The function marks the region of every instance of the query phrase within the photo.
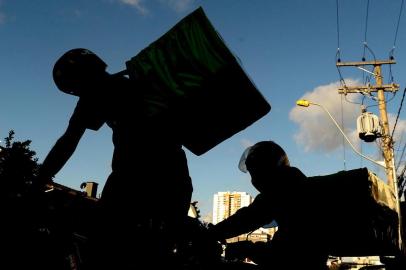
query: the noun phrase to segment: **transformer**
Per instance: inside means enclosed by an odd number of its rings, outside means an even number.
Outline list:
[[[366,142],[371,142],[375,141],[378,137],[381,137],[381,128],[378,116],[375,115],[370,112],[368,112],[364,109],[363,108],[362,113],[358,118],[357,121],[357,129],[359,136],[360,139]]]

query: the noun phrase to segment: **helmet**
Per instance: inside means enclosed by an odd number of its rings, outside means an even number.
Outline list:
[[[290,166],[290,163],[286,153],[279,145],[272,141],[261,141],[252,146],[248,147],[243,153],[238,166],[241,171],[245,173],[253,169],[261,167],[270,168],[278,167],[283,166]]]
[[[77,48],[68,51],[59,58],[56,62],[53,69],[53,78],[56,85],[63,92],[77,96],[80,96],[80,89],[87,85],[94,79],[105,73],[107,65],[104,61],[95,54],[89,50],[81,48]]]

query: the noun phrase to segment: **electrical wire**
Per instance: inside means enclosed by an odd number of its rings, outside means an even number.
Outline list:
[[[349,103],[358,105],[362,105],[363,104],[359,102],[355,102],[347,99],[347,98],[346,94],[344,98],[345,100],[345,101]]]
[[[346,87],[346,84],[344,79],[341,73],[340,67],[338,66],[336,66],[340,79],[340,83],[342,87]],[[338,47],[336,55],[336,62],[340,62],[340,51]]]
[[[366,16],[365,23],[364,40],[363,54],[362,61],[365,61],[365,56],[367,40],[367,33],[368,25],[369,9],[369,3],[370,1],[368,0],[367,3]]]
[[[337,45],[336,60],[335,58],[336,62],[337,63],[341,62],[341,58],[340,41],[340,29],[339,24],[340,26],[339,19],[339,0],[336,0],[336,23],[337,41]],[[340,78],[340,82],[342,87],[346,87],[346,84],[344,79],[341,73],[340,67],[336,66]]]
[[[404,144],[403,143],[403,139],[404,133],[403,131],[400,136],[400,138],[397,145],[398,145],[396,150],[394,150],[394,153],[396,153],[395,158],[396,156],[395,161],[396,166],[397,164],[396,168],[399,169],[399,167],[401,160],[397,158],[397,156],[400,151],[400,145]]]
[[[404,177],[406,172],[406,163],[402,170],[400,174],[397,176],[398,182],[398,188],[399,196],[402,196],[402,194],[406,186],[406,182]]]
[[[400,22],[402,14],[404,2],[404,0],[402,0],[401,3],[400,7],[399,12],[398,18],[396,26],[395,34],[392,48],[389,53],[389,59],[393,60],[394,58],[394,53],[396,46],[397,39],[399,27],[400,26]],[[390,81],[392,84],[394,80],[393,80],[391,64],[389,66],[389,75]]]
[[[406,143],[405,143],[402,150],[402,153],[399,159],[397,165],[397,167],[398,169],[403,158],[406,148]]]
[[[398,162],[398,166],[399,168],[402,159],[404,155],[406,148],[406,143],[405,143],[403,148],[402,153]]]
[[[374,53],[370,47],[368,46],[367,39],[368,22],[369,16],[369,5],[370,1],[368,0],[367,3],[366,11],[365,24],[364,38],[363,45],[363,52],[362,61],[364,61],[366,60],[365,55],[366,57],[366,50],[368,50],[370,52],[374,59],[374,61],[376,61],[376,57]]]
[[[387,104],[392,101],[395,97],[396,96],[396,92],[392,92],[389,94],[392,94],[392,97],[390,98],[387,97],[388,95],[386,92],[386,102],[385,103]]]
[[[337,47],[339,51],[340,45],[340,39],[339,18],[339,0],[336,0],[336,22],[337,38]]]
[[[391,139],[393,142],[393,137],[398,121],[402,107],[406,92],[406,87],[403,92],[403,93],[400,105],[398,111],[394,126],[391,134]]]
[[[366,42],[364,44],[364,48],[368,49],[368,50],[373,57],[373,58],[376,63],[376,57],[374,53],[371,48],[370,48]]]
[[[404,1],[405,0],[402,0],[399,13],[396,29],[395,34],[393,45],[393,47],[391,51],[395,49],[397,38],[400,22],[403,9]]]
[[[398,160],[396,168],[399,168],[400,166],[401,161],[402,161],[406,148],[406,142],[403,147],[402,152],[399,159]]]
[[[343,165],[345,171],[346,169],[346,153],[344,136],[342,136],[343,153]],[[343,105],[343,97],[341,94],[341,126],[344,131],[344,122]]]
[[[373,50],[369,47],[367,42],[368,26],[369,15],[370,1],[368,0],[366,8],[365,25],[364,33],[363,50],[362,61],[366,61],[367,52],[373,57],[373,60],[376,64],[377,59]],[[336,19],[337,41],[336,63],[341,62],[340,37],[340,31],[339,0],[336,0]],[[395,35],[394,37],[393,46],[389,53],[389,59],[394,60],[394,53],[399,30],[400,22],[403,10],[404,0],[402,0],[396,25]],[[406,91],[406,88],[405,88],[392,132],[390,138],[393,148],[393,137],[395,132],[402,107]],[[401,175],[397,178],[403,180],[398,182],[399,192],[400,195],[406,187],[406,179],[404,179],[406,171],[406,163],[401,174]],[[363,105],[366,97],[378,101],[377,97],[373,95],[371,91],[364,91],[361,90],[352,92],[357,92],[363,95],[361,103]],[[372,78],[373,78],[364,67],[362,78],[364,85],[369,85]],[[347,88],[346,83],[341,72],[340,66],[336,65],[342,87]],[[387,79],[390,84],[394,84],[394,77],[392,71],[392,64],[389,63],[389,75]],[[376,142],[381,155],[383,155],[383,141],[380,137]],[[389,104],[395,97],[397,93],[392,91],[392,96],[389,100],[387,94],[385,94],[385,104]],[[401,156],[398,162],[397,167],[398,169],[406,150],[406,142],[403,147]],[[341,96],[341,108],[342,126],[344,126],[343,119],[343,96]],[[354,102],[347,99],[347,93],[343,92],[345,101],[355,104],[360,104],[360,103]],[[346,164],[345,147],[343,147],[344,165],[344,169],[346,169]],[[378,104],[366,106],[368,108],[378,106]],[[373,74],[376,81],[376,74]],[[362,166],[362,159],[361,164]]]

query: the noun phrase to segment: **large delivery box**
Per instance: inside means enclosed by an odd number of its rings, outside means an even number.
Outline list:
[[[201,155],[228,138],[251,125],[269,112],[271,107],[239,64],[238,60],[228,48],[219,34],[214,28],[206,16],[202,8],[198,8],[179,22],[172,28],[157,40],[141,51],[137,55],[126,62],[127,70],[131,79],[142,80],[147,87],[143,94],[147,107],[147,112],[151,116],[158,114],[171,112],[182,128],[182,135],[183,145],[196,155]]]
[[[396,199],[393,190],[373,173],[366,168],[361,168],[352,170],[344,171],[329,175],[309,177],[310,192],[309,199],[314,202],[309,212],[316,213],[316,217],[315,223],[324,225],[322,229],[327,235],[331,255],[342,256],[361,256],[384,255],[393,255],[397,254],[399,241],[398,234],[398,217],[396,205]]]

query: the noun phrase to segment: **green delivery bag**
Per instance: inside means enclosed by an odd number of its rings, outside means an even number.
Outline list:
[[[131,79],[143,81],[147,87],[143,94],[148,115],[152,116],[170,111],[174,116],[174,121],[180,122],[183,145],[196,155],[201,155],[223,141],[249,126],[269,112],[271,107],[241,67],[237,59],[229,50],[206,16],[202,8],[198,8],[179,22],[170,30],[135,56],[126,62],[127,70]]]

